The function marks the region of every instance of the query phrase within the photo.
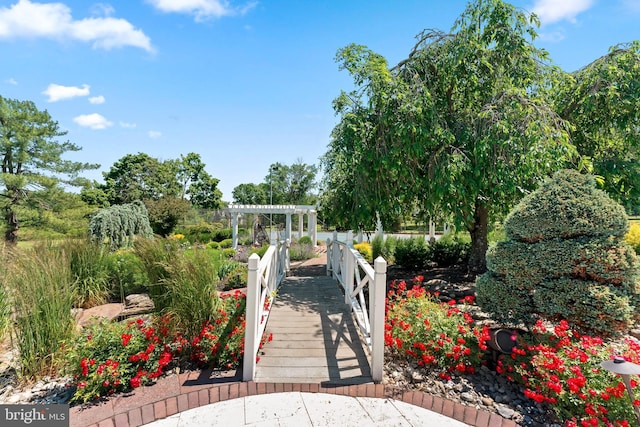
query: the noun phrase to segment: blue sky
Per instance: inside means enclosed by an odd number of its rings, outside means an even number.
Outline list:
[[[336,51],[350,43],[363,44],[386,57],[392,66],[407,56],[415,41],[414,36],[426,27],[448,30],[467,4],[461,0],[327,0],[323,1],[297,0],[226,1],[220,0],[123,0],[93,3],[86,0],[0,0],[0,96],[35,102],[40,109],[46,109],[68,134],[67,138],[84,149],[66,158],[101,164],[101,169],[83,174],[102,183],[102,173],[124,155],[142,152],[161,159],[173,159],[190,152],[200,153],[209,174],[219,179],[224,201],[231,201],[233,188],[242,183],[262,183],[271,163],[292,164],[298,160],[316,165],[327,147],[332,129],[337,121],[330,104],[342,89],[351,89],[351,79],[333,62]],[[554,62],[570,72],[605,54],[610,45],[640,39],[640,0],[515,0],[510,3],[538,13],[543,23],[537,45],[549,51]]]

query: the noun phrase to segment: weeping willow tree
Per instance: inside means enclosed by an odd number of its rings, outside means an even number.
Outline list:
[[[140,201],[135,201],[131,203],[113,206],[99,210],[91,219],[89,227],[89,233],[91,241],[103,243],[108,242],[112,251],[119,248],[132,246],[135,234],[147,237],[153,236],[153,232],[150,225],[147,210],[144,204]]]

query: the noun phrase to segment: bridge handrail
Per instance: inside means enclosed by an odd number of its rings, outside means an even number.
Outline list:
[[[256,357],[271,309],[277,294],[277,290],[290,268],[289,248],[290,244],[289,239],[284,241],[272,242],[262,258],[254,253],[248,258],[248,274],[246,308],[246,322],[243,367],[243,381],[250,381],[254,379],[256,367]]]
[[[384,326],[386,283],[386,271],[387,263],[382,257],[378,257],[374,262],[373,268],[352,245],[353,237],[352,230],[347,233],[347,242],[341,242],[337,240],[337,232],[333,231],[333,239],[327,239],[327,274],[337,280],[344,290],[345,298],[345,303],[349,305],[370,351],[372,377],[375,382],[382,381],[384,349]],[[369,301],[368,309],[364,292],[365,286],[369,286]]]

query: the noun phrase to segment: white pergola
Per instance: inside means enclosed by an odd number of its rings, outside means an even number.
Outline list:
[[[317,243],[317,208],[313,205],[229,205],[228,210],[231,216],[232,222],[232,232],[233,248],[236,249],[238,241],[238,222],[240,214],[282,214],[286,215],[285,230],[285,239],[291,240],[292,232],[291,219],[294,214],[298,215],[298,238],[301,238],[303,234],[303,217],[307,214],[307,224],[308,235],[315,246]]]

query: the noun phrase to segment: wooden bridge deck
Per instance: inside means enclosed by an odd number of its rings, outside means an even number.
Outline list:
[[[260,349],[255,379],[256,382],[275,382],[314,383],[324,385],[333,385],[360,384],[372,382],[370,368],[364,343],[362,341],[338,283],[326,275],[325,265],[320,265],[316,260],[315,265],[298,267],[281,284],[266,327],[266,334],[273,333],[273,340]]]

